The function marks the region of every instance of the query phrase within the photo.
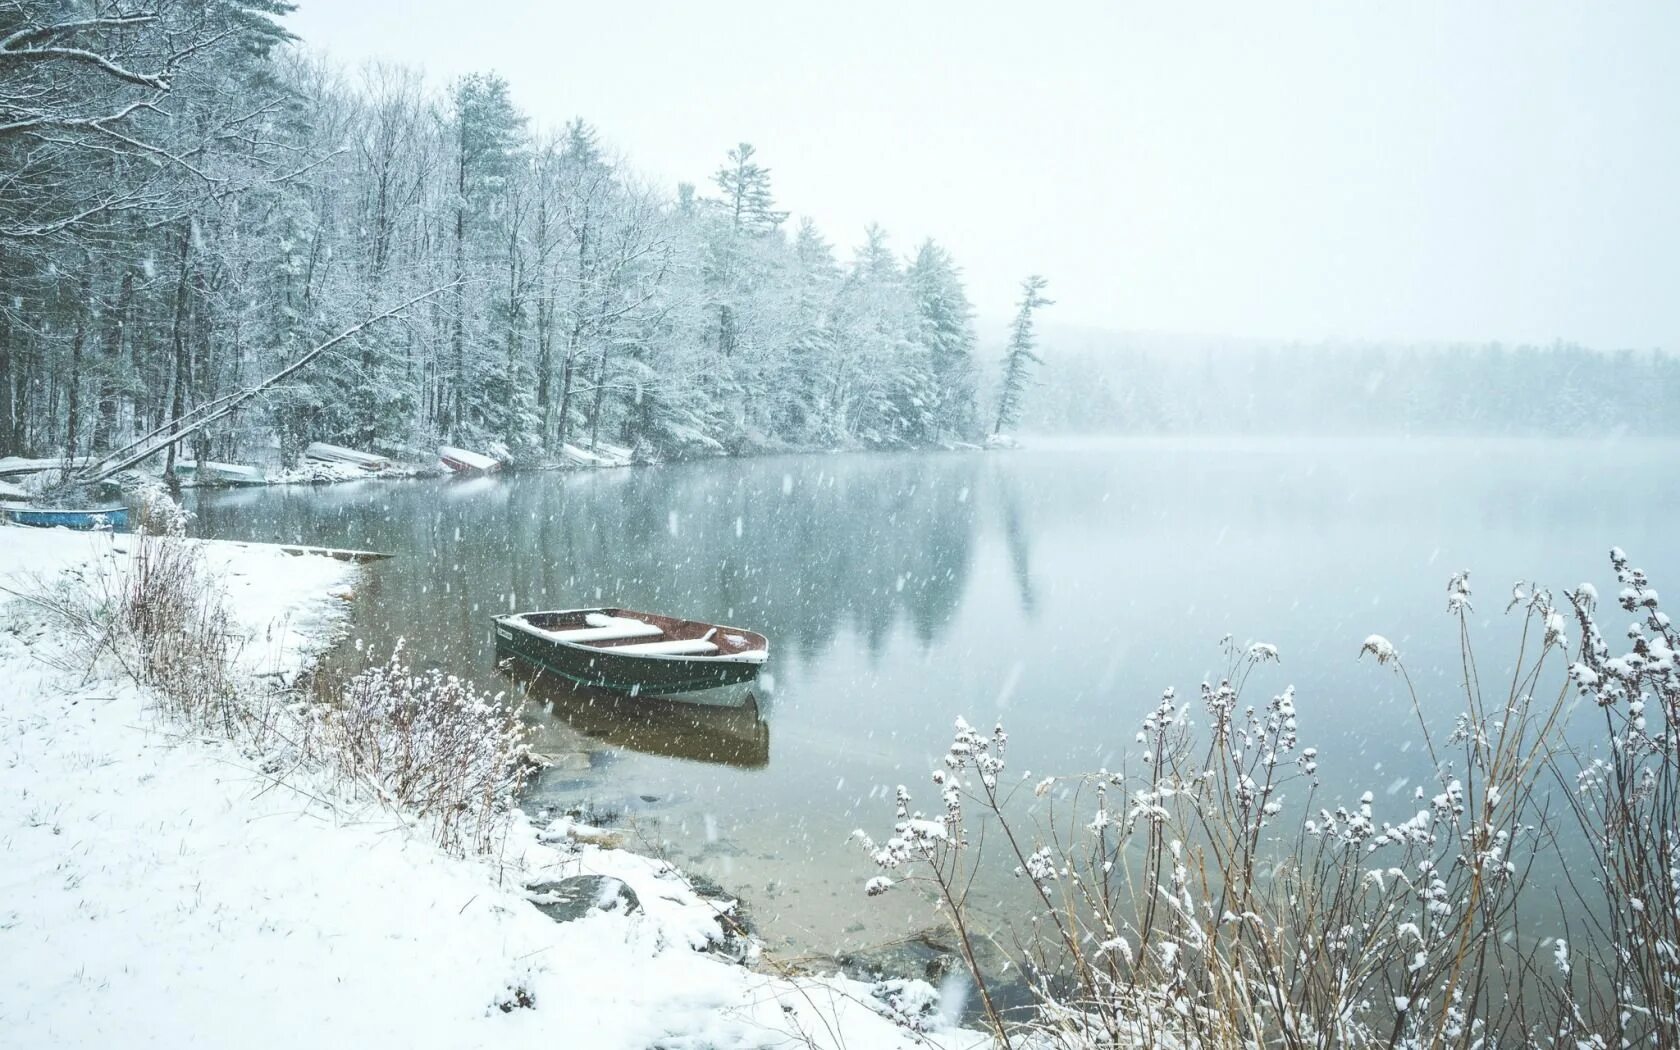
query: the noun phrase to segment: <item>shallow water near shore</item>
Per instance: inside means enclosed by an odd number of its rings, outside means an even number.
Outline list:
[[[629,847],[663,846],[671,859],[741,895],[773,948],[835,951],[888,940],[937,921],[931,909],[908,894],[864,898],[872,868],[848,834],[890,830],[894,787],[902,783],[930,810],[938,801],[929,780],[959,715],[984,728],[1000,717],[1009,731],[1012,776],[1116,768],[1164,686],[1185,696],[1223,669],[1219,637],[1275,643],[1283,658],[1251,679],[1251,702],[1294,684],[1303,744],[1320,748],[1324,797],[1351,800],[1373,790],[1380,818],[1410,816],[1410,792],[1427,775],[1410,700],[1395,676],[1355,657],[1367,634],[1385,634],[1403,655],[1429,718],[1445,726],[1459,708],[1457,634],[1444,609],[1447,576],[1470,569],[1486,675],[1508,667],[1521,623],[1501,613],[1517,578],[1562,590],[1585,579],[1614,594],[1606,551],[1622,545],[1659,587],[1680,585],[1680,553],[1671,539],[1680,493],[1673,443],[1416,440],[1187,441],[1162,439],[1048,444],[1016,452],[784,456],[601,471],[193,492],[195,535],[388,551],[399,556],[370,566],[353,606],[353,636],[383,653],[401,638],[414,658],[500,691],[517,685],[495,670],[489,616],[506,611],[607,603],[750,627],[771,637],[772,655],[754,719],[569,694],[532,701],[542,749],[564,756],[531,790],[532,807],[590,804],[620,819]],[[1014,891],[1001,856],[995,877],[977,885],[976,902],[987,909]]]

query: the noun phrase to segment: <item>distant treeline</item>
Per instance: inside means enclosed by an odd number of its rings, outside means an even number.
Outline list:
[[[0,1],[0,454],[104,450],[276,372],[340,331],[394,303],[440,289],[405,314],[358,334],[197,440],[200,454],[237,459],[323,440],[395,453],[449,443],[494,446],[533,460],[599,437],[664,456],[785,447],[907,447],[979,435],[971,310],[955,261],[931,240],[904,257],[875,227],[842,259],[809,222],[790,223],[752,146],[720,147],[720,164],[705,186],[650,187],[610,154],[587,123],[535,128],[494,75],[472,75],[434,91],[417,71],[389,68],[343,71],[294,49],[280,19],[292,6],[282,0],[141,0],[121,5]]]
[[[1223,347],[1186,340],[1165,344],[1114,336],[1109,347],[1095,347],[1088,335],[1076,350],[1052,333],[1046,336],[1040,387],[1030,396],[1023,428],[1037,431],[1132,433],[1439,433],[1680,435],[1680,356],[1656,351],[1598,351],[1568,344],[1541,347],[1492,344],[1453,346],[1295,345]]]

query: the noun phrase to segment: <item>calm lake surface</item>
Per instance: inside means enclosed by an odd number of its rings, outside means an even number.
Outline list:
[[[1379,819],[1409,817],[1412,789],[1425,773],[1410,702],[1393,674],[1355,658],[1367,634],[1383,633],[1401,650],[1431,719],[1448,726],[1459,707],[1456,629],[1444,610],[1448,574],[1471,569],[1484,678],[1513,660],[1518,619],[1502,615],[1514,579],[1535,579],[1559,592],[1585,579],[1614,595],[1606,550],[1620,544],[1660,589],[1680,587],[1680,475],[1671,443],[1326,439],[1264,442],[1143,440],[1060,444],[1007,453],[828,455],[727,460],[611,471],[205,492],[191,502],[200,536],[387,550],[400,556],[373,566],[354,604],[354,636],[384,652],[401,637],[415,659],[500,690],[487,619],[499,612],[607,603],[760,629],[773,645],[760,721],[738,715],[700,721],[684,713],[568,697],[530,705],[545,751],[591,751],[587,768],[549,769],[531,793],[532,809],[589,802],[624,814],[634,835],[743,897],[773,947],[832,948],[878,942],[934,922],[933,912],[904,893],[866,900],[861,886],[874,870],[847,835],[859,826],[880,837],[891,828],[893,787],[905,783],[928,810],[939,806],[929,780],[959,715],[984,728],[1000,717],[1010,732],[1013,775],[1115,768],[1164,686],[1187,698],[1223,668],[1219,638],[1276,643],[1283,657],[1249,682],[1254,703],[1294,684],[1303,745],[1319,746],[1326,798],[1376,792]],[[1618,636],[1622,613],[1601,609],[1608,637]],[[1001,878],[980,888],[982,902],[1008,890]]]

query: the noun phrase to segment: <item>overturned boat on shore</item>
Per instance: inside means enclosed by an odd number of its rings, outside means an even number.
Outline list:
[[[455,474],[466,475],[490,473],[500,469],[502,463],[493,457],[479,453],[451,446],[440,446],[437,451],[441,464]]]
[[[369,472],[375,472],[390,469],[392,462],[387,457],[321,442],[312,442],[304,449],[304,458],[316,462],[357,467]]]
[[[17,525],[46,528],[63,528],[83,531],[106,530],[122,532],[129,529],[129,509],[121,505],[92,508],[44,508],[10,504],[0,504],[0,521]]]
[[[260,468],[255,466],[207,461],[201,464],[194,460],[178,460],[173,467],[174,476],[191,480],[199,486],[254,486],[267,484],[266,473]]]
[[[763,635],[740,628],[620,608],[604,607],[509,614],[493,618],[497,656],[514,656],[577,684],[638,696],[678,696],[687,701],[733,706],[745,700],[734,688],[754,682],[768,658],[768,641]]]

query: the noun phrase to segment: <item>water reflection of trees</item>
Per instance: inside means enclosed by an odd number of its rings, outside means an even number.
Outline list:
[[[761,628],[771,633],[779,655],[813,656],[850,629],[875,652],[901,623],[927,645],[949,624],[967,583],[974,546],[976,461],[969,456],[935,457],[809,457],[745,460],[583,474],[517,476],[480,483],[397,483],[338,494],[333,489],[273,490],[262,500],[230,506],[212,497],[200,502],[198,531],[207,535],[392,550],[403,556],[381,565],[380,607],[357,606],[357,631],[370,642],[386,645],[400,636],[433,660],[489,664],[487,617],[508,609],[586,604],[601,600]]]
[[[1014,483],[1007,474],[1000,474],[997,479],[1005,542],[1021,610],[1030,619],[1037,608],[1031,570],[1030,531]]]
[[[895,630],[931,645],[948,629],[970,581],[979,529],[996,527],[1022,603],[1045,605],[1060,580],[1046,569],[1068,545],[1109,547],[1194,564],[1234,529],[1235,544],[1285,555],[1348,535],[1397,536],[1421,565],[1432,546],[1482,534],[1510,540],[1583,534],[1634,547],[1649,546],[1648,531],[1630,527],[1674,501],[1672,485],[1647,491],[1616,483],[1614,465],[1649,470],[1662,456],[1599,446],[1512,444],[1460,455],[1462,446],[1353,443],[1232,450],[1163,447],[1060,454],[793,457],[709,462],[650,469],[509,477],[476,482],[379,483],[223,493],[196,500],[200,534],[393,550],[404,556],[379,567],[380,600],[355,602],[356,633],[380,648],[405,637],[417,656],[457,671],[491,666],[487,616],[512,609],[614,601],[762,628],[771,634],[779,666],[820,653],[849,633],[877,651]],[[1302,560],[1302,576],[1291,585],[1309,589],[1312,566],[1333,567],[1328,555]],[[1047,556],[1037,547],[1053,535],[1058,547]],[[1561,472],[1571,484],[1540,483]],[[1399,584],[1372,577],[1378,589]]]
[[[902,619],[925,641],[935,638],[957,607],[968,574],[973,542],[972,463],[958,457],[930,462],[925,459],[866,460],[847,457],[684,466],[588,479],[591,483],[531,486],[517,495],[533,504],[525,514],[546,521],[553,532],[543,551],[551,565],[572,567],[561,585],[575,595],[595,583],[629,605],[686,610],[691,615],[766,627],[781,650],[810,655],[831,645],[841,630],[850,628],[876,650]]]

